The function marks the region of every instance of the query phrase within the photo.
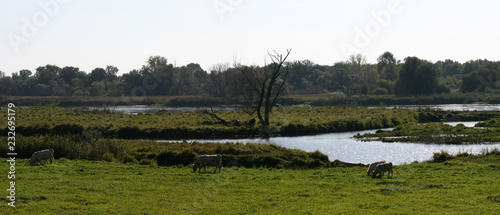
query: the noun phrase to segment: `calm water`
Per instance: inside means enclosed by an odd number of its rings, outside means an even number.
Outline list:
[[[424,109],[438,109],[445,110],[466,111],[464,110],[472,111],[477,110],[477,111],[500,110],[500,105],[496,104],[446,104],[442,105],[408,105],[390,106],[386,106],[386,108],[404,108],[413,110]],[[170,112],[184,112],[195,111],[200,110],[201,107],[156,107],[136,105],[137,106],[125,106],[105,107],[107,108],[99,107],[91,107],[88,109],[95,109],[100,110],[107,109],[112,111],[128,113],[132,114],[141,113],[145,113]],[[217,106],[212,109],[219,111],[230,111],[239,110],[242,108],[238,106]]]
[[[134,106],[125,106],[103,107],[90,107],[87,109],[92,110],[108,110],[116,112],[121,112],[130,114],[145,113],[152,113],[152,114],[160,112],[174,112],[172,113],[181,112],[188,112],[201,110],[201,107],[155,107],[147,106],[138,105]],[[219,111],[230,111],[238,110],[242,109],[236,106],[217,106],[212,108],[214,109],[212,110]]]
[[[227,139],[193,140],[185,140],[189,142],[193,141],[204,142],[228,142],[257,143],[266,144],[273,143],[284,147],[300,149],[310,152],[318,150],[323,153],[328,155],[331,161],[337,159],[345,162],[360,163],[367,164],[379,160],[384,160],[392,162],[396,164],[410,163],[414,161],[423,161],[431,159],[434,152],[446,151],[451,154],[456,154],[462,152],[467,152],[477,154],[496,148],[500,148],[500,144],[464,145],[425,144],[417,143],[385,143],[380,141],[362,142],[352,138],[357,133],[375,132],[377,130],[365,130],[365,131],[333,133],[318,135],[291,137],[273,137],[269,139],[256,138],[250,139]],[[461,123],[467,126],[474,126],[475,122],[455,122],[450,124],[454,125]]]
[[[411,110],[426,109],[438,109],[448,111],[491,111],[500,110],[500,105],[498,104],[444,104],[440,105],[413,105],[391,106],[387,106],[387,108],[393,108],[397,107],[411,109]]]
[[[268,139],[257,138],[253,139],[225,139],[195,140],[201,142],[238,142],[249,143],[247,142],[266,144],[273,143],[284,147],[300,149],[311,152],[317,150],[329,156],[330,160],[338,159],[345,162],[359,163],[363,163],[367,164],[379,160],[385,160],[393,162],[395,164],[410,163],[414,161],[423,161],[431,159],[435,152],[445,151],[451,154],[466,152],[477,154],[496,148],[500,148],[500,144],[462,145],[427,144],[415,143],[385,143],[380,141],[362,142],[356,140],[351,137],[358,133],[374,132],[377,130],[369,130],[365,131],[346,132],[307,136],[289,137],[275,137]],[[500,105],[482,104],[448,104],[444,105],[415,105],[387,106],[387,108],[428,109],[427,108],[435,109],[463,111],[486,110],[500,110]],[[159,107],[137,106],[119,106],[106,108],[112,111],[123,112],[132,114],[143,113],[155,113],[163,111],[174,112],[182,112],[199,110],[199,108],[193,107]],[[232,106],[214,107],[215,110],[238,110],[239,107]],[[467,126],[474,126],[475,122],[455,122],[450,124],[455,125],[459,123],[463,123]],[[97,107],[94,109],[103,109]],[[194,140],[186,140],[190,142]]]

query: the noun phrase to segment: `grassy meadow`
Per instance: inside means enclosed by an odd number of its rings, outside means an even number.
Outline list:
[[[426,162],[394,166],[394,178],[374,178],[365,176],[366,167],[302,169],[250,168],[232,167],[223,169],[222,173],[192,173],[191,167],[163,167],[100,161],[80,161],[63,159],[57,159],[54,163],[43,166],[29,166],[27,159],[19,160],[16,164],[16,208],[8,207],[6,197],[0,207],[2,214],[250,214],[425,214],[498,214],[500,209],[500,153],[496,151],[487,155],[464,155],[441,162]],[[0,162],[0,169],[8,170],[8,163]],[[8,183],[5,177],[0,177],[0,184],[4,185]]]

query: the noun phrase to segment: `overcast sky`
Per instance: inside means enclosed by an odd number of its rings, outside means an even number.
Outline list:
[[[392,52],[396,58],[402,60],[409,55],[432,61],[450,59],[462,62],[474,59],[500,60],[500,1],[421,0],[417,1],[395,0],[272,0],[180,0],[176,1],[164,0],[105,0],[28,0],[24,1],[3,1],[0,10],[0,71],[10,74],[27,68],[34,73],[37,67],[49,64],[78,67],[88,73],[95,68],[113,65],[119,68],[119,74],[127,73],[134,69],[140,69],[150,55],[166,56],[169,62],[179,66],[198,62],[205,71],[216,63],[232,63],[234,58],[243,64],[262,65],[269,49],[283,53],[288,49],[293,49],[289,60],[301,60],[308,59],[318,64],[327,65],[347,60],[349,54],[358,53],[365,55],[370,63],[375,63],[378,56],[387,51]]]

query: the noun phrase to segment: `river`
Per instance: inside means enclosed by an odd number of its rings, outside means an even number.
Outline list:
[[[496,104],[444,104],[440,105],[405,105],[389,106],[385,106],[385,108],[396,108],[416,110],[421,109],[437,109],[451,111],[485,111],[500,110],[500,105]],[[183,112],[196,111],[202,109],[199,107],[157,107],[141,105],[137,105],[133,106],[125,106],[103,107],[90,107],[87,109],[94,110],[108,110],[118,112],[122,112],[131,114],[144,113],[171,112]],[[221,111],[231,111],[240,110],[243,108],[240,106],[215,106],[212,110]],[[379,106],[375,107],[370,108],[378,108]]]
[[[366,130],[362,131],[332,133],[326,134],[291,137],[274,137],[267,139],[260,138],[246,139],[220,139],[198,140],[184,140],[189,142],[193,141],[204,142],[234,142],[270,144],[276,144],[288,148],[292,148],[304,150],[310,152],[318,150],[327,155],[331,161],[337,159],[345,162],[360,163],[368,164],[375,161],[382,160],[390,161],[397,165],[416,161],[421,162],[426,160],[430,160],[435,152],[445,151],[451,154],[456,154],[464,152],[475,154],[479,154],[496,148],[500,150],[500,144],[451,145],[441,144],[403,143],[387,143],[379,141],[366,142],[362,142],[352,138],[356,133],[372,133],[377,130]],[[447,104],[443,105],[414,105],[388,106],[385,108],[434,109],[464,111],[474,111],[499,110],[500,105],[480,104]],[[182,112],[199,110],[195,107],[158,107],[136,106],[119,106],[117,107],[109,107],[108,110],[133,114],[142,113],[154,113],[163,111],[174,112]],[[214,107],[215,110],[238,110],[239,107],[232,106]],[[461,123],[471,127],[478,122],[450,122],[449,124],[454,125]]]
[[[274,144],[288,148],[300,149],[305,151],[312,152],[317,150],[327,155],[331,161],[337,159],[346,162],[368,164],[375,161],[384,160],[392,162],[396,165],[417,161],[420,162],[430,160],[435,152],[445,151],[451,154],[457,154],[462,152],[466,152],[474,154],[479,154],[496,148],[500,149],[500,144],[453,145],[439,144],[405,143],[391,143],[378,141],[362,142],[351,137],[358,133],[372,133],[377,130],[365,130],[363,131],[331,133],[318,135],[314,135],[291,137],[272,137],[268,139],[261,138],[241,139],[217,139],[195,140],[183,140],[189,142],[195,141],[202,142],[218,142],[222,143],[229,142],[236,142],[247,143]],[[462,123],[466,126],[473,127],[478,122],[452,122],[451,125]]]

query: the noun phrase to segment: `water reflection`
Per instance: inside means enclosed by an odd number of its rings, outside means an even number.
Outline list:
[[[159,107],[140,105],[133,106],[123,106],[101,107],[89,107],[86,109],[93,110],[101,110],[99,111],[108,110],[114,112],[121,112],[129,114],[148,113],[154,114],[161,112],[169,112],[173,113],[182,112],[188,112],[197,111],[201,110],[201,107]],[[233,106],[217,106],[212,108],[215,111],[232,111],[241,110],[241,107]]]
[[[292,137],[273,137],[268,139],[256,138],[247,139],[185,140],[189,142],[193,141],[204,142],[219,142],[223,143],[227,142],[256,143],[266,144],[273,143],[288,148],[293,148],[311,152],[318,150],[327,155],[331,161],[337,159],[346,162],[359,163],[363,163],[367,164],[379,160],[385,160],[393,162],[395,165],[416,161],[420,162],[431,159],[434,152],[446,151],[451,154],[456,154],[464,152],[479,154],[487,150],[490,151],[495,148],[500,148],[500,144],[453,145],[437,144],[405,143],[387,143],[379,141],[365,142],[358,141],[352,138],[356,133],[372,133],[377,130],[365,130],[365,131],[333,133],[317,135]],[[467,126],[473,126],[478,122],[455,122],[449,123],[454,125],[461,123]]]
[[[388,108],[397,108],[414,110],[425,109],[437,109],[449,111],[493,111],[500,110],[500,106],[497,104],[445,104],[441,105],[409,105],[387,106],[384,107]],[[172,112],[184,112],[195,111],[200,110],[201,106],[199,107],[159,107],[143,105],[136,105],[134,106],[122,106],[100,107],[88,107],[88,109],[93,110],[108,110],[118,112],[122,112],[131,114],[144,113]],[[214,106],[213,109],[217,111],[235,111],[240,110],[243,108],[240,106]]]
[[[426,109],[438,109],[446,111],[496,111],[500,109],[500,106],[497,104],[442,104],[438,105],[411,105],[389,106],[385,107],[388,108],[400,108],[413,110]]]
[[[317,150],[329,156],[330,160],[338,159],[345,162],[362,163],[366,164],[379,160],[385,160],[393,162],[395,164],[410,163],[414,161],[423,161],[431,159],[434,152],[446,151],[451,154],[466,152],[477,154],[496,148],[500,148],[500,144],[476,145],[446,145],[430,144],[408,143],[384,143],[379,141],[367,142],[359,142],[351,137],[358,133],[375,132],[376,130],[363,131],[334,133],[310,136],[288,137],[275,137],[268,139],[257,138],[249,139],[223,139],[195,140],[201,142],[236,142],[249,143],[247,142],[266,144],[273,143],[284,147],[300,149],[311,152]],[[484,104],[447,104],[443,105],[412,105],[388,106],[385,108],[425,109],[429,108],[434,109],[464,111],[472,111],[499,110],[500,105]],[[141,106],[136,106],[96,107],[91,108],[100,110],[104,109],[112,111],[121,112],[132,114],[143,113],[172,112],[183,112],[200,110],[196,107],[159,107]],[[234,106],[218,106],[213,110],[231,111],[240,109],[240,107]],[[475,122],[455,122],[449,124],[454,125],[462,123],[468,126],[474,126]],[[186,140],[190,142],[194,140]]]

